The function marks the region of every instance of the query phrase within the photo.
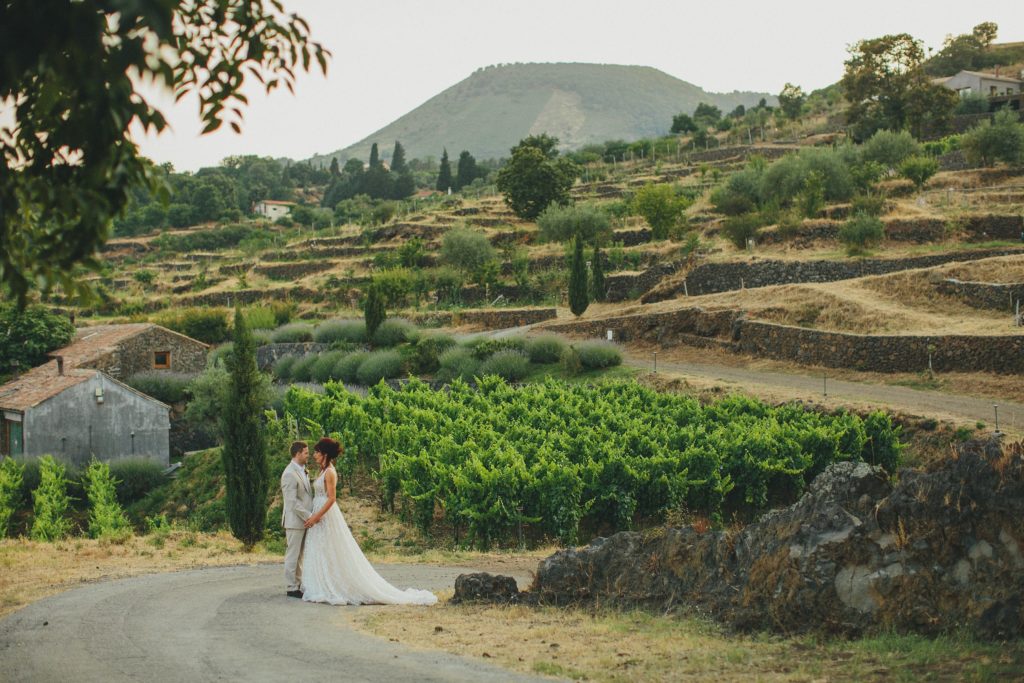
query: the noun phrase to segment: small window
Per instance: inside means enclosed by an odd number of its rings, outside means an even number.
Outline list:
[[[171,355],[169,351],[156,351],[154,355],[153,365],[154,369],[169,369],[171,365]]]

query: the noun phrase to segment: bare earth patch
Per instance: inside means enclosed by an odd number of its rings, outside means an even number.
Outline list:
[[[888,635],[854,641],[816,641],[810,638],[784,638],[766,635],[730,635],[703,619],[640,612],[590,611],[574,609],[478,606],[449,606],[432,610],[401,607],[364,608],[351,613],[352,626],[413,648],[435,650],[484,659],[515,671],[583,680],[608,681],[691,680],[740,681],[783,681],[984,680],[1008,680],[1024,674],[1024,643],[984,644],[953,636],[935,639]]]

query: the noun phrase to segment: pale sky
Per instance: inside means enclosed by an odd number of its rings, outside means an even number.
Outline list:
[[[442,3],[407,0],[285,0],[286,9],[301,14],[310,24],[314,37],[334,53],[326,76],[299,73],[295,97],[283,89],[265,97],[253,87],[241,136],[226,127],[216,133],[200,137],[196,101],[187,99],[174,106],[163,96],[158,100],[174,131],[139,140],[142,152],[158,162],[171,161],[179,171],[217,164],[228,155],[245,154],[300,159],[346,147],[379,129],[485,65],[515,62],[581,62],[651,66],[710,91],[752,90],[777,94],[788,80],[810,91],[840,79],[848,45],[862,39],[906,31],[937,50],[947,34],[968,33],[978,22],[993,21],[999,25],[999,42],[1024,41],[1024,14],[1020,0],[957,1],[943,0],[858,0],[852,3],[800,0],[669,1],[665,0],[448,0]]]

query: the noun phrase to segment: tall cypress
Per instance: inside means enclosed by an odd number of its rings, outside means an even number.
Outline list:
[[[407,163],[405,157],[405,152],[404,148],[399,141],[396,140],[391,158],[390,169],[392,173],[401,174],[408,170]]]
[[[386,319],[386,311],[383,297],[376,283],[371,283],[368,288],[365,301],[364,316],[367,337],[371,339],[380,325]]]
[[[369,161],[368,165],[370,169],[374,168],[379,165],[379,155],[378,146],[376,142],[372,144],[370,154]]]
[[[593,252],[592,263],[591,290],[591,298],[593,301],[600,302],[605,300],[605,281],[603,269],[603,254],[601,253],[599,245],[595,244]]]
[[[475,159],[469,151],[464,150],[460,154],[457,165],[457,171],[454,189],[460,190],[472,183],[478,175]]]
[[[445,147],[441,160],[439,172],[436,185],[436,190],[443,192],[447,192],[453,185],[452,178],[452,173],[448,155]]]
[[[582,315],[589,305],[587,268],[584,260],[583,241],[578,236],[574,241],[574,248],[569,277],[569,306],[573,314],[578,317]]]
[[[332,157],[329,169],[330,174],[332,177],[336,177],[340,175],[340,170],[338,161],[337,157]]]
[[[267,491],[269,477],[266,450],[266,439],[262,416],[265,404],[265,384],[256,362],[256,343],[240,309],[236,308],[234,320],[233,351],[225,359],[229,374],[228,393],[223,403],[220,428],[223,443],[222,458],[226,488],[226,510],[232,533],[249,551],[263,537],[266,520]]]

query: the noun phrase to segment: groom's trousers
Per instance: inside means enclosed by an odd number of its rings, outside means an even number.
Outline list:
[[[285,567],[285,577],[288,591],[301,590],[301,565],[306,529],[285,529],[286,540]]]

